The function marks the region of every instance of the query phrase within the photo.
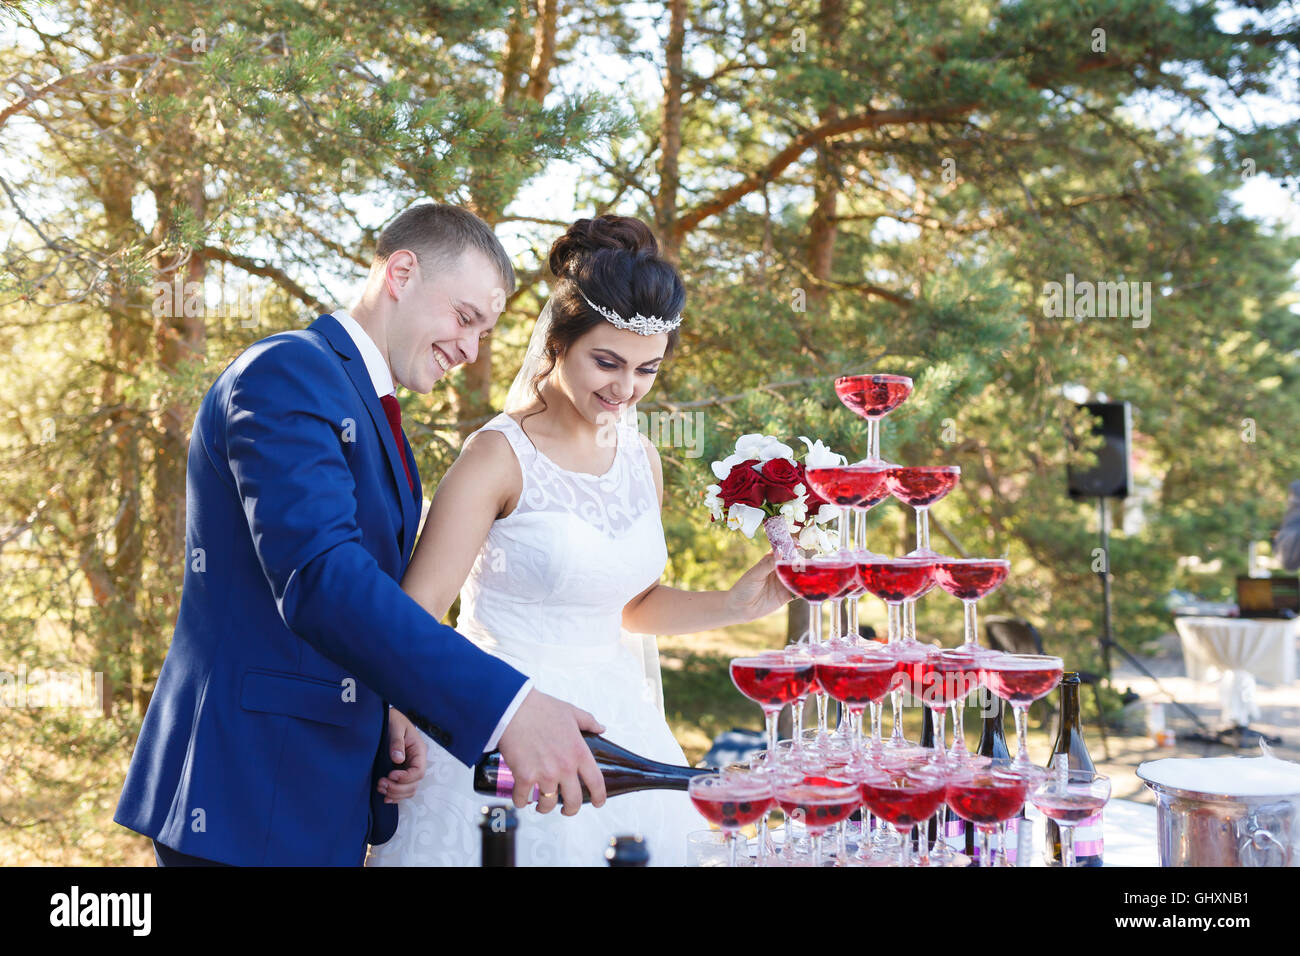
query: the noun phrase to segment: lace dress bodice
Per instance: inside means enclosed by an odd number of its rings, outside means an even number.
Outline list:
[[[479,431],[499,431],[508,440],[519,462],[523,483],[516,507],[509,515],[494,522],[463,587],[458,630],[486,649],[524,658],[554,646],[596,649],[621,640],[621,613],[629,601],[660,578],[667,561],[657,493],[646,452],[634,427],[617,425],[617,450],[610,468],[602,476],[563,470],[537,449],[514,418],[502,412]]]

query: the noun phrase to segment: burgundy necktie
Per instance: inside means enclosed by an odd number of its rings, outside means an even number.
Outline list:
[[[394,395],[381,396],[381,402],[393,434],[407,479],[410,490],[414,492],[414,484],[406,458],[404,437],[401,426],[401,412],[399,403]]]

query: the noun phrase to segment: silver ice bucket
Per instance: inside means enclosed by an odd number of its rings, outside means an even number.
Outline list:
[[[1154,793],[1157,801],[1157,832],[1160,863],[1166,867],[1275,867],[1300,866],[1300,792],[1245,795],[1213,792],[1176,786],[1160,781],[1160,772],[1149,769],[1152,764],[1143,764],[1136,773]],[[1223,776],[1223,789],[1232,789],[1232,774]],[[1154,764],[1169,764],[1171,760],[1160,760]]]

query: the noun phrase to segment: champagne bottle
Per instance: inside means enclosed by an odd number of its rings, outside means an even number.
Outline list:
[[[977,692],[982,716],[981,734],[976,750],[976,754],[996,760],[1011,760],[1005,736],[1003,719],[1004,705],[1002,701],[982,686]],[[974,826],[967,824],[965,828],[964,843],[964,853],[971,858],[973,864],[978,863],[977,832]]]
[[[1065,672],[1061,685],[1061,717],[1058,732],[1047,766],[1050,771],[1058,754],[1066,754],[1068,769],[1096,772],[1081,732],[1079,699],[1080,679],[1078,672]],[[1102,815],[1100,811],[1075,825],[1074,840],[1076,866],[1101,866],[1103,862],[1103,844]],[[1046,819],[1044,857],[1050,865],[1060,865],[1061,852],[1059,827],[1054,821]]]
[[[607,795],[611,797],[636,791],[658,789],[686,791],[691,778],[707,772],[700,769],[650,761],[598,735],[584,732],[583,736],[603,776]],[[500,798],[511,798],[515,778],[498,750],[483,755],[474,767],[473,786],[476,792]],[[590,795],[583,784],[583,803],[590,802]],[[534,802],[540,797],[535,786],[531,798]]]
[[[638,835],[613,836],[605,852],[606,863],[611,867],[647,867],[649,863],[649,852],[643,836]]]
[[[519,823],[513,806],[489,805],[481,808],[482,818],[480,822],[481,838],[481,867],[515,867],[515,832]]]

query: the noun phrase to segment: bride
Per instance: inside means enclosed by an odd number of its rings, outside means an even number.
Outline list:
[[[604,216],[576,221],[552,247],[548,263],[556,279],[502,413],[471,435],[438,487],[402,587],[437,619],[444,617],[460,587],[459,632],[529,676],[533,688],[587,710],[604,725],[607,739],[653,760],[683,765],[686,761],[665,719],[652,634],[689,633],[753,620],[777,610],[790,599],[767,555],[726,591],[688,592],[659,583],[668,558],[660,516],[664,485],[658,451],[635,428],[635,408],[677,343],[686,290],[676,269],[662,257],[647,225],[631,217]],[[611,835],[642,833],[655,865],[682,865],[688,831],[706,827],[683,792],[649,791],[611,797],[601,809],[585,804],[573,817],[522,809],[516,839],[518,865],[599,865]],[[372,848],[366,865],[477,865],[480,856],[479,809],[489,799],[472,791],[470,770],[425,736],[429,764],[414,796],[399,802],[399,824],[392,840]]]

